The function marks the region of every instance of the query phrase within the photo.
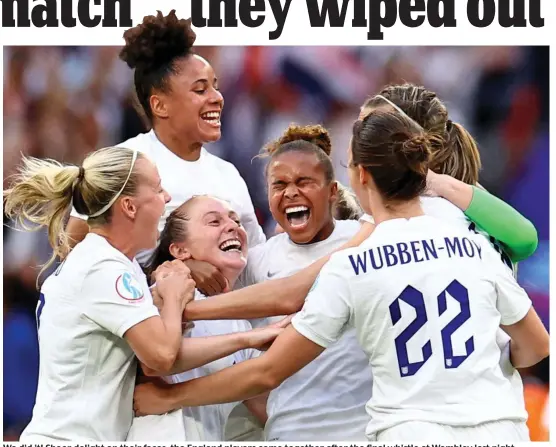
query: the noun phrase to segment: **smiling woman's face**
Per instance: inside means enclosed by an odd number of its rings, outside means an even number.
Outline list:
[[[183,215],[187,216],[187,238],[182,241],[173,241],[171,250],[175,257],[185,259],[191,258],[207,262],[220,269],[226,277],[226,272],[241,272],[246,264],[246,258],[248,249],[246,232],[240,223],[239,217],[227,202],[209,196],[200,196],[192,199],[184,204]],[[181,255],[176,256],[178,250]]]

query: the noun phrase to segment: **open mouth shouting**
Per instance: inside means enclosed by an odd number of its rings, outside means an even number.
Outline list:
[[[201,114],[201,119],[207,124],[212,127],[216,128],[220,128],[221,124],[220,118],[221,116],[221,111],[210,111]]]
[[[297,206],[291,206],[286,208],[285,212],[287,220],[290,226],[294,230],[302,230],[306,228],[311,214],[310,208],[303,205]]]

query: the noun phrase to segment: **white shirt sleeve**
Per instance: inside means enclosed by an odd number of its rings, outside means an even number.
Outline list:
[[[487,262],[495,278],[495,286],[497,294],[497,302],[496,306],[501,315],[501,325],[511,325],[516,323],[523,319],[533,304],[523,288],[518,284],[511,271],[502,261],[499,255],[489,243],[484,238],[480,238],[484,255],[483,259]]]
[[[122,261],[114,260],[103,260],[93,266],[84,279],[81,297],[85,307],[85,316],[100,326],[119,337],[123,337],[126,331],[137,324],[151,317],[160,315],[154,304],[149,290],[143,286],[133,269]]]
[[[325,348],[339,339],[348,326],[352,317],[353,307],[351,300],[351,291],[347,279],[342,274],[342,270],[338,269],[334,254],[331,259],[322,269],[307,297],[303,309],[291,319],[293,327],[302,335],[317,344]]]
[[[362,224],[367,222],[368,223],[374,224],[374,220],[373,217],[368,214],[364,213],[359,219],[359,222]]]

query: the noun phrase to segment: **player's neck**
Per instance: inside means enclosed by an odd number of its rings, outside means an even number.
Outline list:
[[[401,218],[407,219],[424,215],[419,198],[416,198],[410,201],[398,202],[380,202],[373,207],[373,217],[377,225],[382,222],[389,220]]]
[[[225,268],[219,268],[221,272],[228,282],[228,285],[229,291],[233,290],[235,284],[241,273],[241,270]]]
[[[106,239],[107,242],[113,247],[122,253],[131,260],[137,255],[138,251],[132,231],[120,229],[115,229],[113,225],[110,225],[106,227],[93,228],[89,231]]]
[[[168,123],[164,121],[157,124],[156,129],[154,129],[155,134],[160,142],[173,153],[184,160],[189,161],[197,161],[200,157],[203,143],[184,140],[183,136],[173,130]]]

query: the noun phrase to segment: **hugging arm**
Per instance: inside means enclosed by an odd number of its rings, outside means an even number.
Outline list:
[[[220,371],[214,374],[182,383],[161,387],[151,384],[137,385],[134,400],[134,408],[138,415],[153,414],[159,414],[188,406],[198,406],[222,403],[244,401],[262,394],[276,387],[283,381],[301,369],[323,352],[324,348],[306,338],[290,326],[276,340],[268,351],[260,357],[246,361]]]
[[[251,319],[282,315],[288,315],[299,311],[303,306],[306,296],[323,266],[328,262],[331,256],[326,256],[290,277],[271,280],[204,300],[190,302],[186,307],[185,316],[188,320],[241,319]],[[357,234],[347,243],[336,251],[357,246],[373,232],[374,225],[365,222]]]
[[[538,237],[537,232],[533,224],[510,205],[480,187],[469,185],[461,181],[446,175],[437,174],[430,172],[427,178],[427,185],[430,191],[450,201],[464,212],[467,217],[487,233],[503,244],[506,251],[514,263],[526,259],[534,253],[538,244]]]

